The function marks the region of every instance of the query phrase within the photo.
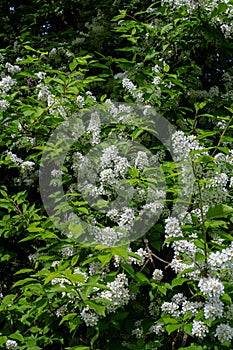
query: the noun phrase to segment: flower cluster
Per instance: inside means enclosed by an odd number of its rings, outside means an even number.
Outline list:
[[[232,340],[233,336],[233,328],[228,324],[219,324],[218,326],[217,324],[216,330],[215,337],[217,337],[220,342],[230,342]]]
[[[6,345],[6,349],[9,350],[14,350],[18,348],[18,344],[17,341],[13,340],[7,340]]]
[[[18,343],[14,340],[7,340],[6,344],[4,345],[6,345],[6,349],[9,350],[14,350],[18,348]]]
[[[0,82],[0,91],[3,95],[10,91],[11,87],[15,85],[16,85],[17,82],[16,79],[11,78],[10,76],[6,76],[5,78],[4,76]]]
[[[205,322],[199,321],[194,320],[193,323],[192,332],[193,336],[195,336],[202,339],[205,338],[209,331],[208,327],[203,323]]]
[[[111,304],[106,304],[106,309],[108,312],[112,312],[122,306],[127,305],[130,299],[130,295],[128,287],[128,280],[125,274],[121,273],[122,274],[118,274],[113,282],[107,282],[107,286],[109,290],[102,291],[99,295],[100,298],[105,298],[111,302]]]
[[[171,302],[164,302],[161,307],[161,310],[167,314],[168,314],[175,318],[178,318],[184,315],[189,312],[194,317],[197,315],[201,308],[202,308],[203,304],[202,302],[196,302],[188,301],[186,296],[185,296],[181,293],[177,293],[179,294],[176,294],[172,297]]]
[[[202,277],[204,278],[201,278],[198,284],[199,287],[204,296],[208,296],[208,298],[219,298],[224,292],[224,287],[221,281],[216,278],[206,277]]]

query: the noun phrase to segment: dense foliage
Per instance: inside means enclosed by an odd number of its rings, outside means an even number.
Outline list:
[[[0,4],[2,22],[0,37],[0,124],[1,131],[0,180],[0,276],[0,349],[84,349],[136,349],[175,349],[204,350],[231,349],[233,336],[233,204],[233,152],[232,148],[233,82],[233,0],[202,0],[122,1],[44,0],[22,1],[8,0]]]

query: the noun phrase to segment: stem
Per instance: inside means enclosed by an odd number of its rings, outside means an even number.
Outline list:
[[[233,119],[233,114],[232,116],[229,120],[221,135],[220,136],[218,143],[212,154],[212,158],[214,156],[216,152],[222,141],[221,141],[226,132],[230,125]]]
[[[200,182],[201,181],[197,180],[198,188],[200,203],[201,218],[202,224],[203,239],[204,243],[204,247],[205,265],[205,271],[207,274],[208,269],[207,256],[207,227],[205,225],[205,219],[203,209],[203,205],[202,194]],[[194,174],[195,172],[194,168],[193,166]]]

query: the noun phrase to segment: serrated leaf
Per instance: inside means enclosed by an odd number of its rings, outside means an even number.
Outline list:
[[[59,324],[60,325],[66,321],[68,321],[72,319],[78,315],[75,313],[70,313],[66,315],[62,318],[62,319]]]
[[[128,254],[128,253],[126,249],[126,247],[113,247],[111,250],[112,255],[120,256],[124,258],[126,260],[127,260]]]
[[[22,274],[32,272],[35,270],[26,268],[24,269],[22,269],[16,272],[15,275]]]
[[[182,324],[170,324],[166,326],[166,331],[167,331],[169,335],[173,332],[182,327]]]
[[[150,284],[150,282],[146,276],[141,272],[136,272],[135,276],[137,280],[143,283],[143,284],[145,283]]]
[[[99,313],[103,315],[105,314],[105,306],[101,305],[98,304],[89,300],[86,301],[86,302],[90,307],[90,308],[95,310]]]
[[[231,214],[233,214],[233,208],[227,205],[223,204],[218,204],[213,207],[211,207],[208,211],[206,215],[206,217],[212,219],[217,218],[221,218],[226,217]]]
[[[76,59],[72,59],[74,60],[69,64],[69,68],[71,72],[77,67],[78,63]]]
[[[109,254],[99,255],[97,256],[98,260],[100,260],[103,265],[105,265],[111,260],[112,256],[112,255],[110,252]]]
[[[190,279],[187,278],[177,278],[173,279],[171,286],[172,284],[172,287],[180,286],[184,283]]]

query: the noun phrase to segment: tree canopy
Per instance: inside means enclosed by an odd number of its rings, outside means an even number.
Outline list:
[[[0,33],[0,212],[1,216],[0,227],[0,349],[50,349],[73,350],[156,349],[223,350],[232,348],[233,328],[232,284],[233,176],[232,125],[233,105],[233,0],[197,0],[126,1],[118,0],[91,1],[75,0],[54,0],[6,1],[0,3],[1,26]]]

